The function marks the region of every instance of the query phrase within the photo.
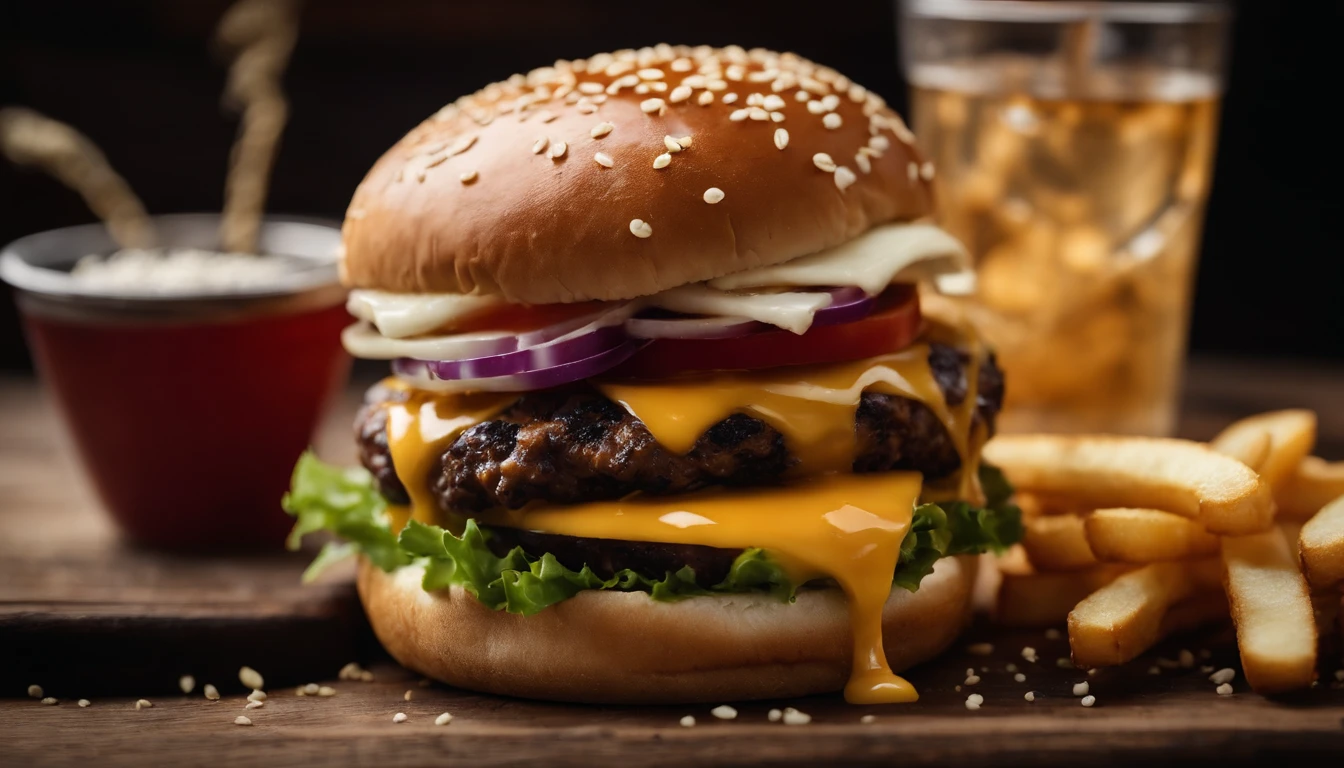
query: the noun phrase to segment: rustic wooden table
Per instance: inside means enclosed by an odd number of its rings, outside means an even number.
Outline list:
[[[298,586],[303,555],[216,559],[168,557],[122,547],[83,483],[48,400],[31,379],[0,381],[0,695],[0,744],[0,765],[334,764],[404,766],[469,762],[475,768],[526,762],[602,764],[941,764],[1130,765],[1140,760],[1238,763],[1344,754],[1344,691],[1330,685],[1335,665],[1326,664],[1321,687],[1296,697],[1271,701],[1249,693],[1239,677],[1232,697],[1217,696],[1201,667],[1239,666],[1228,628],[1176,639],[1129,665],[1088,675],[1056,663],[1068,653],[1066,638],[977,624],[948,655],[909,674],[924,696],[916,706],[852,708],[833,696],[741,705],[735,721],[717,721],[706,707],[617,708],[535,703],[428,686],[387,660],[370,640],[346,573],[312,587]],[[1344,368],[1313,368],[1255,361],[1203,361],[1191,367],[1182,434],[1205,439],[1235,416],[1277,407],[1310,406],[1321,414],[1320,454],[1344,459]],[[318,438],[319,451],[332,460],[354,461],[346,424],[358,394],[353,388]],[[246,711],[236,669],[250,663],[267,675],[271,697],[261,709]],[[794,706],[814,716],[805,727],[768,723],[769,708]],[[373,667],[375,682],[335,681],[340,665],[358,659]],[[1196,653],[1193,667],[1147,672],[1158,658],[1179,658],[1182,648]],[[330,698],[298,697],[293,686],[311,681],[337,688]],[[28,684],[42,684],[60,703],[50,707],[23,696]],[[1097,706],[1083,709],[1070,688],[1087,678]],[[196,693],[186,697],[176,690],[178,675],[189,673],[199,681]],[[206,702],[199,690],[208,681],[220,687],[223,700]],[[985,696],[982,709],[968,712],[964,700],[972,691]],[[967,645],[993,643],[991,655],[973,655]],[[971,667],[982,681],[958,690]],[[432,724],[442,711],[455,715],[447,727]],[[1024,646],[1038,650],[1037,663],[1022,658]],[[687,713],[697,717],[694,728],[678,725]],[[250,728],[233,724],[244,713],[253,720]],[[140,696],[155,706],[136,711]],[[1013,665],[1027,680],[1015,682]]]

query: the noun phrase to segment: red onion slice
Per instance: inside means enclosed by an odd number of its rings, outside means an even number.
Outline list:
[[[430,390],[452,392],[520,392],[544,389],[597,376],[628,359],[649,342],[627,341],[592,356],[552,366],[506,376],[468,379],[444,380],[437,378],[430,369],[431,362],[402,359],[393,361],[392,366],[396,375],[416,388]]]
[[[579,335],[573,335],[548,343],[504,354],[461,360],[421,361],[435,378],[445,380],[492,378],[545,369],[591,357],[619,346],[627,340],[624,330],[619,324],[594,329]]]
[[[842,288],[831,289],[832,303],[818,310],[813,319],[813,326],[837,325],[862,319],[872,313],[876,305],[876,297],[868,296],[862,288],[851,286]]]

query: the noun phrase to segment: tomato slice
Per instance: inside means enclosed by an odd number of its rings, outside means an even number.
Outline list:
[[[653,341],[628,360],[603,376],[638,378],[663,378],[691,371],[714,370],[741,370],[856,360],[898,351],[912,344],[923,329],[917,292],[911,285],[891,287],[880,296],[875,311],[863,319],[843,324],[815,327],[800,335],[784,330],[770,330],[729,339],[661,339]]]

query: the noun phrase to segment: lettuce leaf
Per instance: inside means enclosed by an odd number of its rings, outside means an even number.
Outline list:
[[[398,536],[393,534],[385,503],[366,470],[332,467],[307,452],[296,465],[291,491],[284,497],[283,508],[297,519],[287,545],[296,550],[305,534],[328,530],[344,541],[327,543],[303,577],[310,581],[324,568],[348,555],[363,554],[375,565],[387,571],[416,562],[424,567],[423,587],[428,591],[460,586],[492,609],[530,615],[585,590],[642,591],[656,600],[671,601],[699,595],[752,592],[767,593],[782,601],[791,601],[800,585],[792,583],[781,567],[759,548],[747,548],[735,559],[725,580],[707,589],[696,584],[694,571],[688,566],[657,579],[626,569],[604,580],[586,566],[576,571],[565,566],[548,553],[536,558],[517,547],[499,557],[488,545],[489,533],[469,519],[460,537],[439,527],[410,521]],[[1021,538],[1020,512],[1007,501],[1012,491],[993,468],[984,467],[980,477],[990,504],[976,509],[964,503],[919,505],[914,512],[911,528],[902,543],[900,559],[892,582],[913,592],[940,557],[1003,549]]]

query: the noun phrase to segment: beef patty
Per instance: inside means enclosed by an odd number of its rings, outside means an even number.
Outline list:
[[[684,456],[661,447],[641,421],[591,387],[577,386],[525,394],[495,418],[466,430],[445,452],[428,479],[441,509],[469,515],[500,507],[515,509],[533,501],[562,504],[618,498],[633,492],[676,495],[713,485],[755,486],[776,484],[793,463],[781,434],[763,420],[736,413],[710,427]],[[951,474],[961,465],[954,441],[932,410],[921,402],[898,396],[864,392],[856,414],[857,451],[854,472],[913,470],[935,479]],[[384,496],[394,503],[405,503],[409,498],[394,469],[387,442],[385,402],[404,397],[406,393],[378,386],[370,390],[355,425],[362,463],[373,473]],[[929,364],[949,407],[961,405],[967,396],[967,355],[948,345],[930,344]],[[991,432],[1003,398],[1003,378],[991,353],[979,365],[975,418]],[[612,562],[614,571],[627,566]]]

